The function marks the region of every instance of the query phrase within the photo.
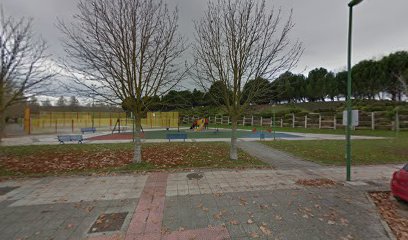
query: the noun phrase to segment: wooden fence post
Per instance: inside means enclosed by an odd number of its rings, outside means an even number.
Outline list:
[[[283,118],[281,118],[281,128],[283,128]]]
[[[395,115],[395,129],[398,133],[400,129],[400,126],[399,115],[398,110]]]
[[[371,112],[371,129],[374,130],[375,130],[375,112]]]
[[[243,116],[243,121],[242,126],[245,126],[245,116]]]
[[[308,118],[306,113],[305,117],[305,121],[304,119],[305,124],[304,125],[306,130],[307,128],[308,122]]]
[[[263,117],[261,115],[260,124],[262,127],[263,125]]]
[[[254,116],[252,114],[251,119],[251,126],[255,125],[254,124]]]
[[[333,122],[333,129],[336,130],[337,128],[337,120],[336,115],[334,115]]]
[[[319,112],[319,129],[321,129],[321,122],[322,118],[321,120],[321,114]]]
[[[292,113],[292,128],[295,128],[295,115],[296,114]]]

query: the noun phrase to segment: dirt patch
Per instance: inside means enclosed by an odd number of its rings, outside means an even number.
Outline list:
[[[91,227],[89,231],[89,233],[105,232],[112,231],[119,231],[121,228],[126,217],[128,213],[127,212],[123,212],[121,213],[115,213],[103,214],[99,216],[95,222]]]
[[[320,187],[328,187],[336,185],[336,182],[330,179],[325,178],[321,178],[319,179],[300,179],[296,181],[296,184],[305,186]]]
[[[392,197],[390,192],[373,192],[369,194],[373,200],[377,207],[380,213],[383,218],[387,223],[395,235],[399,240],[404,240],[408,239],[408,218],[405,217],[408,212],[408,203],[398,202]],[[401,214],[403,210],[404,214]]]

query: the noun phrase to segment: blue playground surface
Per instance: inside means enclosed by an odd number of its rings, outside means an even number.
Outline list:
[[[200,131],[196,131],[187,129],[180,129],[180,131],[174,130],[145,130],[142,136],[145,139],[166,139],[167,134],[173,134],[182,133],[187,135],[187,139],[224,138],[231,138],[231,129],[219,129],[212,128]],[[285,138],[303,138],[295,134],[291,134],[276,132],[276,133],[265,131],[260,131],[252,132],[254,131],[237,130],[237,138],[252,138],[261,139],[262,134],[263,135],[262,139]],[[123,133],[116,133],[112,135],[111,134],[103,136],[97,137],[96,136],[95,140],[106,139],[124,139],[132,139],[132,132],[125,132]]]

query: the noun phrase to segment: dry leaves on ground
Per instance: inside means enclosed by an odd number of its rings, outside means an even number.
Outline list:
[[[391,199],[391,195],[390,192],[374,192],[369,194],[370,195],[377,207],[380,213],[387,223],[393,232],[399,240],[404,240],[408,239],[408,219],[401,216],[398,212],[398,203]],[[405,203],[400,203],[403,204]]]
[[[133,151],[132,147],[115,149],[99,147],[100,148],[68,146],[62,145],[51,150],[43,149],[35,149],[25,154],[2,154],[0,157],[0,167],[8,171],[20,174],[42,174],[46,173],[51,174],[56,173],[86,170],[93,170],[122,167],[131,163],[133,155]],[[142,153],[142,160],[160,169],[169,168],[177,166],[188,167],[205,166],[217,167],[217,165],[231,163],[227,161],[228,151],[228,146],[220,144],[191,144],[154,144],[143,146]]]
[[[305,186],[320,187],[328,187],[336,185],[336,182],[330,179],[325,178],[321,178],[319,179],[300,179],[296,181],[296,184]]]
[[[40,152],[33,154],[17,156],[1,156],[0,159],[1,164],[6,170],[18,173],[26,174],[29,173],[50,173],[63,172],[75,170],[96,169],[122,166],[131,162],[131,152],[123,152],[103,151],[97,152],[75,151],[70,152]]]
[[[270,236],[272,235],[272,231],[269,229],[265,223],[263,223],[260,227],[260,229],[264,235]]]

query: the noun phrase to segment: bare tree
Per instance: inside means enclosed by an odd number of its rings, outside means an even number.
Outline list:
[[[178,10],[171,12],[162,0],[82,0],[78,5],[79,13],[74,16],[75,20],[70,26],[61,22],[60,27],[66,36],[66,51],[70,60],[66,65],[77,86],[76,91],[83,95],[94,96],[101,101],[117,104],[122,104],[132,111],[136,119],[136,133],[134,156],[133,162],[137,163],[141,162],[141,142],[140,137],[141,119],[151,103],[150,99],[164,94],[178,84],[185,74],[180,71],[182,64],[178,62],[185,49],[185,43],[182,37],[177,33],[178,27]]]
[[[238,119],[255,96],[262,91],[261,86],[253,85],[243,99],[243,87],[249,80],[261,78],[270,79],[279,73],[287,71],[296,65],[303,51],[302,45],[298,42],[292,43],[289,39],[289,34],[294,25],[292,21],[292,12],[283,23],[281,10],[266,10],[265,1],[247,0],[219,0],[215,2],[210,2],[203,18],[195,22],[196,41],[193,45],[195,62],[193,74],[201,86],[205,88],[218,81],[222,82],[225,87],[219,88],[223,93],[224,104],[232,120],[232,133],[230,155],[231,160],[238,160],[237,147],[237,137],[236,132]]]
[[[11,106],[26,100],[26,99],[34,94],[44,93],[47,88],[45,84],[48,79],[52,78],[56,74],[49,71],[49,65],[47,61],[48,56],[45,53],[46,49],[46,45],[44,41],[35,39],[32,30],[32,20],[23,18],[19,19],[15,19],[11,17],[5,16],[3,9],[1,9],[0,15],[0,142],[4,134],[5,122],[5,112]]]

